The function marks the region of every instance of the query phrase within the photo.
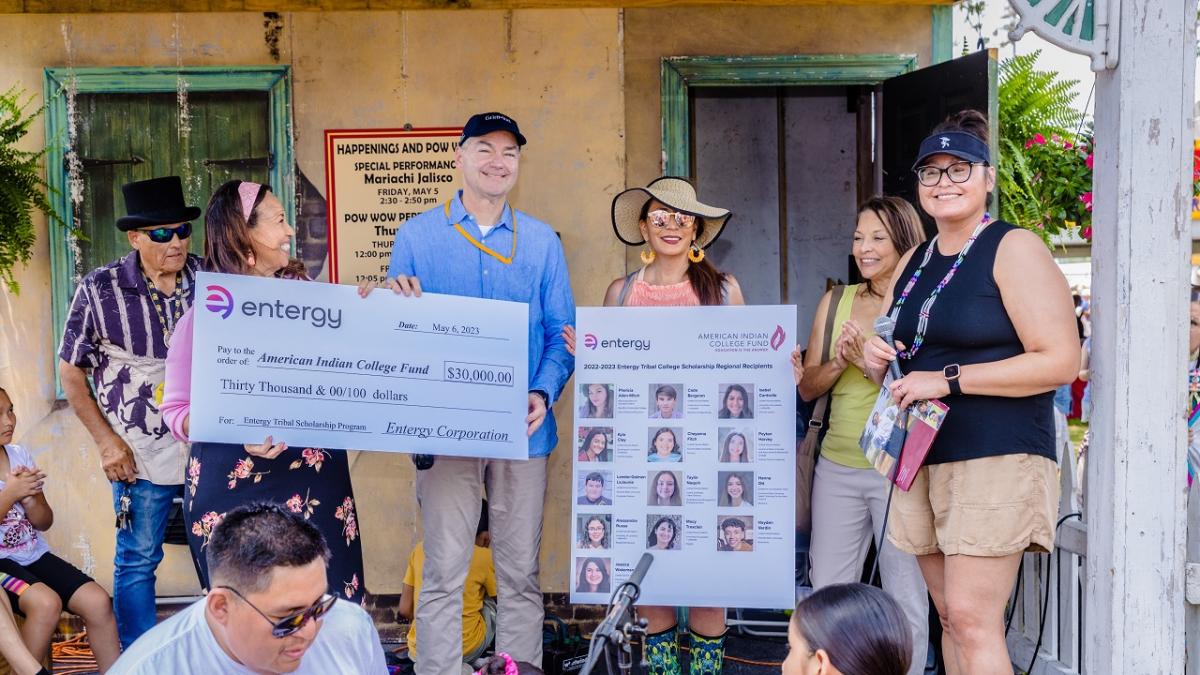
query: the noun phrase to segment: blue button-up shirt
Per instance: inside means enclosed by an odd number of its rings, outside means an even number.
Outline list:
[[[424,291],[454,295],[520,302],[528,304],[529,336],[529,389],[547,392],[551,405],[557,400],[573,371],[574,359],[567,351],[561,334],[564,327],[573,323],[575,308],[562,247],[557,235],[549,225],[523,212],[513,213],[512,207],[506,206],[499,222],[485,236],[461,202],[461,191],[451,200],[449,220],[443,204],[413,218],[397,231],[387,276],[417,276]],[[529,457],[542,457],[550,454],[557,442],[556,424],[552,411],[529,441]],[[457,223],[477,240],[505,257],[513,250],[514,235],[517,243],[512,263],[506,264],[474,246],[452,226]]]

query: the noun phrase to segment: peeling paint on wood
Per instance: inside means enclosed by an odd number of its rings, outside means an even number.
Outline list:
[[[1184,663],[1185,430],[1189,237],[1178,221],[1184,217],[1180,184],[1187,174],[1189,157],[1181,143],[1186,139],[1190,149],[1195,60],[1194,43],[1195,6],[1176,0],[1128,0],[1112,5],[1121,12],[1120,65],[1097,75],[1095,209],[1097,227],[1093,245],[1093,447],[1104,460],[1088,462],[1086,594],[1088,599],[1084,673],[1183,673]]]

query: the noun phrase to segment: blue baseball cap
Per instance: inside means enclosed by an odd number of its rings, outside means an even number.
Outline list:
[[[987,144],[973,134],[960,131],[950,131],[931,135],[921,142],[917,158],[911,168],[915,170],[922,165],[925,160],[934,155],[941,154],[948,154],[970,162],[990,164],[990,150]]]
[[[460,141],[460,145],[470,138],[482,136],[495,131],[506,131],[512,134],[520,147],[526,144],[526,138],[522,135],[516,122],[508,116],[498,112],[488,112],[473,115],[464,126]]]

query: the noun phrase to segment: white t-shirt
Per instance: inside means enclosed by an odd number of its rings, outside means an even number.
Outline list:
[[[206,601],[202,599],[156,626],[136,640],[121,656],[109,671],[109,675],[155,675],[187,673],[253,675],[253,671],[235,662],[219,646],[205,618]],[[303,656],[295,675],[325,675],[338,674],[387,675],[387,666],[378,634],[368,614],[356,604],[339,599],[322,620],[322,625],[316,639]]]
[[[22,505],[18,500],[0,520],[0,558],[9,559],[20,565],[28,565],[34,562],[50,551],[49,545],[28,519]],[[10,471],[19,466],[36,469],[36,465],[31,455],[23,447],[16,445],[2,446],[7,451]],[[0,479],[0,489],[4,488],[5,482]]]

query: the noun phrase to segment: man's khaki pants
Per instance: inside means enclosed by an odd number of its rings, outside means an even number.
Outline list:
[[[415,665],[417,675],[460,675],[462,659],[462,626],[463,590],[470,563],[481,507],[484,489],[489,503],[489,521],[498,591],[497,652],[506,652],[515,660],[541,665],[544,609],[538,574],[544,500],[547,482],[545,457],[526,460],[489,460],[438,456],[432,468],[417,472],[416,488],[423,521],[425,557],[422,582],[416,613],[416,631],[421,653]]]

